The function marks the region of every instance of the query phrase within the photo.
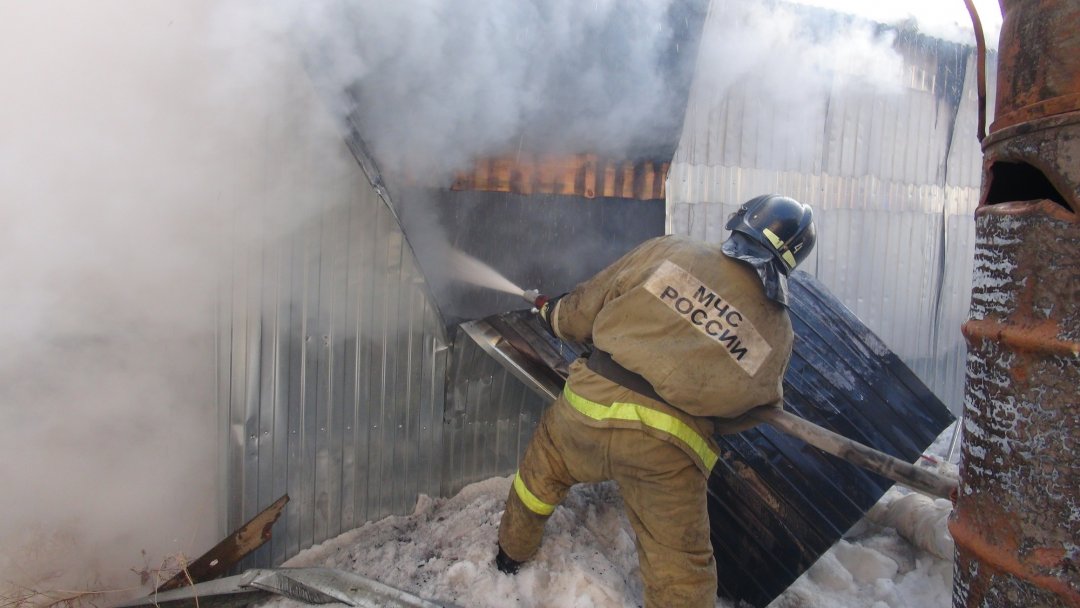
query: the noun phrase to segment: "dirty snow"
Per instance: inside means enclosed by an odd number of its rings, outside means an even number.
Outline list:
[[[617,608],[642,605],[642,589],[633,534],[614,483],[576,486],[548,522],[539,555],[513,577],[500,574],[493,565],[498,525],[512,477],[497,477],[469,485],[453,498],[433,499],[422,495],[412,515],[387,517],[298,554],[284,565],[292,567],[328,567],[355,572],[435,601],[471,607]],[[857,608],[949,607],[952,582],[951,539],[946,531],[949,501],[935,500],[894,487],[870,513],[771,605],[775,608]],[[947,451],[952,431],[948,429],[929,451],[940,455]],[[280,598],[268,602],[267,608],[290,608],[301,605]],[[955,465],[942,462],[937,466],[955,472]],[[716,606],[727,608],[735,605],[718,599]]]

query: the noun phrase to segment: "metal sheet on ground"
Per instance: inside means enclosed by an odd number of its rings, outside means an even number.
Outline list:
[[[712,540],[717,559],[719,595],[764,607],[788,587],[876,503],[893,482],[819,450],[763,424],[742,434],[716,437],[723,453],[709,480],[708,499]],[[790,279],[792,322],[795,334],[792,358],[784,380],[786,409],[811,422],[912,464],[954,418],[944,404],[856,317],[816,279],[798,271]],[[573,357],[580,349],[567,345],[556,353],[531,314],[520,310],[484,320],[503,338],[488,345],[490,350],[516,349],[516,360],[520,365],[523,341],[534,349],[525,356],[533,364],[532,373],[549,383],[560,375],[551,373],[555,364]]]

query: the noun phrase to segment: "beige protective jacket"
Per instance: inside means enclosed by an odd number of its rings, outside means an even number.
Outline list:
[[[579,342],[590,341],[624,367],[643,376],[666,401],[689,416],[719,418],[718,432],[735,432],[751,426],[738,417],[756,406],[782,404],[782,380],[791,352],[793,332],[786,308],[767,298],[754,268],[725,256],[719,247],[676,236],[662,236],[645,242],[558,301],[552,315],[552,327],[560,337]],[[575,384],[573,374],[568,383],[572,390]]]

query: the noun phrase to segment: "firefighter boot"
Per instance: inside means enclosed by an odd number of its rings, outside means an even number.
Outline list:
[[[512,559],[499,547],[497,555],[495,559],[495,563],[499,571],[505,574],[512,575],[516,574],[523,563]]]

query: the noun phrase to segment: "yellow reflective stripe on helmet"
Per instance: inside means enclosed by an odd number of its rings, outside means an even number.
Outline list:
[[[797,264],[793,254],[789,251],[783,251],[784,248],[785,244],[779,237],[768,228],[764,228],[762,232],[770,241],[777,250],[783,252],[781,255],[784,260],[790,268],[794,269]]]
[[[542,516],[550,515],[556,507],[542,501],[533,494],[526,486],[520,475],[520,472],[516,472],[513,483],[513,487],[517,495],[525,506],[530,510]]]
[[[670,434],[684,443],[701,459],[707,469],[711,470],[717,461],[718,456],[698,433],[684,422],[673,416],[638,404],[617,402],[607,406],[589,400],[573,392],[568,385],[564,388],[564,396],[573,408],[594,420],[618,420],[639,422],[651,428]]]

